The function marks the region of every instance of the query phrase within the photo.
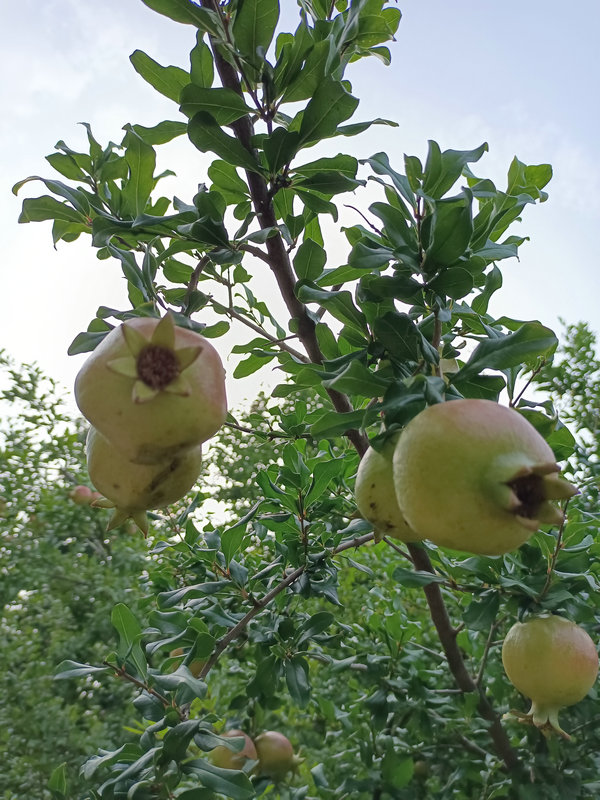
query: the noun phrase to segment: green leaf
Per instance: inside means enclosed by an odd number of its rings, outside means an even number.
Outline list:
[[[205,88],[210,88],[214,80],[214,70],[213,55],[209,47],[203,40],[204,33],[198,30],[196,45],[190,53],[190,78],[191,82],[198,86]]]
[[[145,678],[147,674],[147,663],[142,649],[139,643],[142,632],[140,624],[129,608],[124,603],[119,603],[113,609],[111,615],[111,622],[119,634],[119,657],[124,661],[126,660],[134,665],[139,675]]]
[[[263,138],[261,143],[270,171],[274,174],[290,163],[300,147],[300,134],[296,131],[288,131],[282,127],[277,127],[270,135]]]
[[[58,670],[54,677],[57,680],[84,676],[101,673],[105,673],[109,671],[109,667],[95,667],[87,664],[83,664],[70,660],[65,660],[58,665],[57,670]]]
[[[473,599],[463,614],[463,620],[469,629],[488,632],[493,624],[499,611],[500,603],[500,597],[498,592],[494,592],[485,593],[478,598]]]
[[[445,295],[453,299],[457,300],[469,294],[473,288],[474,283],[474,279],[471,273],[467,270],[459,266],[455,266],[441,271],[439,275],[429,284],[429,288],[433,290],[436,294]]]
[[[414,763],[412,758],[399,755],[391,743],[390,743],[382,760],[381,768],[382,770],[382,777],[386,784],[394,789],[401,789],[409,784],[413,778],[414,768]]]
[[[262,171],[252,154],[235,138],[225,133],[216,121],[209,113],[203,111],[197,113],[191,120],[188,127],[188,136],[196,148],[202,152],[213,152],[221,158],[229,163],[254,172]]]
[[[229,202],[239,202],[247,197],[249,192],[248,187],[245,182],[241,179],[236,170],[235,166],[223,160],[217,160],[212,162],[207,172],[208,176],[213,182],[214,185],[225,198]]]
[[[477,148],[469,151],[449,150],[441,152],[438,144],[430,139],[428,155],[424,171],[423,192],[433,198],[441,198],[455,183],[462,173],[465,166],[469,163],[478,161],[489,148],[485,142]]]
[[[296,703],[299,707],[305,707],[309,702],[311,693],[310,689],[308,664],[302,656],[296,655],[284,662],[285,676],[287,685],[292,701]]]
[[[326,291],[305,283],[299,283],[296,292],[298,299],[306,303],[317,303],[328,310],[334,317],[362,332],[367,333],[366,318],[355,306],[350,291]]]
[[[128,127],[123,143],[126,148],[124,156],[129,169],[129,174],[122,189],[123,215],[137,217],[144,212],[154,186],[154,170],[156,162],[156,157],[153,148],[144,142],[132,128]]]
[[[356,359],[354,359],[341,373],[332,378],[323,381],[323,386],[328,389],[334,389],[343,393],[354,395],[359,395],[365,397],[378,397],[384,395],[389,386],[389,382],[379,377]]]
[[[184,720],[168,730],[163,740],[163,749],[160,758],[163,763],[167,763],[170,761],[182,761],[186,755],[188,747],[195,733],[197,732],[200,725],[200,720]]]
[[[375,319],[373,325],[373,331],[375,335],[384,345],[392,357],[402,361],[418,361],[421,355],[420,345],[422,337],[417,327],[407,314],[391,311]]]
[[[554,351],[558,345],[558,341],[553,331],[537,322],[525,322],[515,332],[492,339],[488,339],[480,342],[465,365],[456,373],[452,377],[453,383],[458,383],[477,374],[487,368],[500,370],[525,364],[534,364],[539,357],[548,358]]]
[[[303,146],[335,135],[339,124],[353,115],[359,101],[347,92],[342,83],[329,78],[321,81],[312,98],[304,110],[300,127],[300,138]]]
[[[322,611],[316,613],[303,623],[298,632],[296,643],[299,646],[314,637],[326,631],[335,621],[335,616],[330,612]]]
[[[362,428],[365,414],[364,410],[349,412],[340,412],[328,411],[323,414],[310,428],[311,435],[316,438],[326,438],[333,437],[344,434],[347,430]]]
[[[422,587],[434,583],[440,583],[444,582],[444,578],[426,571],[410,570],[397,566],[392,573],[392,578],[399,584],[408,588],[413,588]]]
[[[287,66],[286,82],[289,78],[291,81],[285,90],[283,96],[283,102],[296,102],[312,98],[324,78],[327,64],[330,53],[330,41],[324,40],[316,43],[310,50],[303,65],[299,67],[302,55],[306,52],[305,48],[310,46],[310,39],[308,34],[290,55],[290,60]],[[277,86],[286,85],[279,82]],[[278,75],[276,70],[276,80]]]
[[[251,800],[256,797],[253,785],[245,774],[240,771],[219,768],[204,760],[193,760],[182,765],[184,773],[197,775],[203,786],[213,790],[232,800]]]
[[[216,36],[222,35],[222,28],[219,19],[219,15],[214,12],[203,8],[191,0],[141,0],[144,4],[153,10],[168,17],[173,20],[181,23],[193,25],[204,31]]]
[[[146,301],[150,300],[142,271],[137,264],[134,254],[130,251],[122,250],[109,242],[107,249],[113,256],[121,261],[122,270],[129,283],[141,292]]]
[[[472,205],[472,193],[466,188],[459,196],[435,201],[431,222],[430,240],[426,252],[424,266],[426,272],[431,273],[438,268],[451,265],[466,252],[473,232]]]
[[[153,146],[163,144],[171,141],[175,138],[186,133],[187,133],[187,123],[177,121],[165,120],[150,128],[137,124],[131,126],[131,129],[147,144]]]
[[[197,113],[203,111],[208,112],[220,126],[228,125],[239,118],[252,113],[252,109],[246,104],[241,96],[229,88],[203,88],[189,82],[182,90],[179,101],[182,113],[191,118]]]
[[[314,466],[312,482],[309,490],[304,498],[304,504],[306,508],[321,497],[333,479],[343,474],[343,468],[344,458],[337,458],[329,461],[321,461]]]
[[[178,67],[172,66],[165,67],[161,65],[141,50],[136,50],[130,55],[130,60],[134,68],[141,76],[145,80],[160,93],[175,102],[179,102],[179,97],[183,87],[189,83],[190,77],[186,71]]]
[[[312,281],[318,279],[321,275],[325,266],[327,255],[324,249],[318,244],[311,239],[305,239],[298,249],[297,253],[293,260],[294,268],[298,279],[306,279]]]
[[[67,797],[67,765],[65,761],[53,770],[48,782],[48,787],[55,798]]]
[[[263,52],[267,50],[272,40],[279,17],[279,0],[238,0],[238,6],[233,25],[233,35],[236,47],[244,55],[254,64],[257,60],[257,51],[259,47]]]
[[[65,203],[61,203],[53,197],[47,195],[34,198],[28,198],[23,201],[22,210],[18,220],[19,223],[26,223],[34,221],[56,220],[60,220],[79,223],[86,223],[87,221],[83,215]]]
[[[104,339],[108,332],[107,330],[103,332],[82,332],[77,335],[67,350],[68,355],[75,355],[93,351],[100,342]]]
[[[497,290],[501,288],[503,280],[501,270],[495,265],[486,276],[484,288],[480,294],[474,298],[471,304],[472,309],[477,313],[482,315],[487,313],[489,302],[492,296]]]

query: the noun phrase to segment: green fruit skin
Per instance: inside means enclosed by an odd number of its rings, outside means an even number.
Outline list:
[[[131,461],[138,463],[159,463],[186,449],[194,447],[212,437],[225,421],[227,410],[224,369],[217,351],[206,339],[191,330],[175,327],[175,349],[201,346],[202,350],[196,360],[182,373],[190,384],[191,392],[188,396],[179,396],[163,391],[146,403],[133,403],[132,392],[135,381],[109,369],[107,363],[130,355],[122,330],[123,325],[111,331],[88,358],[77,375],[75,383],[75,399],[82,414]],[[125,323],[149,339],[160,320],[153,318],[135,318]]]
[[[287,774],[295,768],[297,762],[291,742],[282,734],[276,731],[265,731],[255,738],[254,742],[259,762],[258,768],[259,774],[270,777],[275,783],[283,780]]]
[[[387,536],[407,542],[415,541],[422,538],[412,530],[404,518],[397,501],[394,486],[392,458],[396,444],[395,438],[385,443],[380,452],[369,446],[359,465],[355,485],[355,500],[362,517],[370,522],[381,536]]]
[[[257,759],[257,752],[254,744],[251,738],[241,730],[233,729],[220,735],[227,738],[242,737],[246,740],[243,748],[240,752],[235,752],[223,745],[219,745],[211,751],[210,758],[213,764],[218,767],[226,769],[241,770],[247,761]]]
[[[399,439],[393,457],[394,481],[398,503],[409,525],[421,536],[439,545],[476,554],[499,555],[519,547],[532,535],[532,529],[521,523],[515,514],[498,500],[507,484],[523,467],[530,468],[556,462],[551,448],[530,423],[516,411],[486,400],[464,399],[450,401],[426,408],[409,423]]]
[[[598,671],[598,657],[595,645],[585,630],[569,620],[554,615],[534,618],[522,623],[516,623],[506,635],[502,649],[502,659],[505,671],[510,681],[520,692],[533,701],[536,707],[550,710],[572,705],[582,700],[595,683]]]
[[[172,457],[163,463],[146,465],[132,463],[101,434],[91,426],[88,434],[86,448],[88,470],[91,480],[96,488],[119,509],[131,512],[161,508],[175,502],[185,495],[195,483],[201,468],[201,447],[199,446]]]

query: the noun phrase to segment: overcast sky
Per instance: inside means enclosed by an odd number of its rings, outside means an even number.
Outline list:
[[[521,247],[521,261],[502,262],[505,284],[492,309],[520,319],[536,319],[557,328],[559,316],[570,322],[585,320],[600,334],[600,281],[596,233],[600,216],[598,139],[600,74],[597,39],[600,22],[600,3],[588,0],[566,5],[555,0],[407,0],[399,3],[403,16],[389,69],[372,59],[355,64],[348,74],[360,103],[355,119],[386,117],[398,121],[399,128],[376,127],[359,138],[332,140],[332,153],[345,148],[360,158],[384,149],[399,170],[404,152],[423,156],[430,137],[445,148],[470,149],[487,140],[491,151],[473,168],[478,175],[492,177],[500,187],[513,155],[528,163],[551,163],[555,169],[547,204],[526,209],[522,224],[513,231],[532,238]],[[127,57],[139,47],[161,63],[186,67],[195,31],[153,13],[138,0],[21,0],[0,5],[1,118],[0,125],[2,258],[0,264],[0,347],[19,360],[35,360],[51,375],[70,387],[84,356],[68,358],[65,351],[77,332],[86,328],[99,304],[127,308],[124,282],[117,262],[98,261],[88,239],[53,249],[49,223],[16,224],[22,198],[46,193],[42,184],[30,184],[17,199],[9,191],[14,182],[33,174],[56,177],[44,159],[60,138],[76,149],[83,147],[85,134],[78,122],[90,122],[99,141],[122,139],[122,126],[128,122],[152,125],[165,118],[180,119],[176,105],[154,92],[134,71]],[[159,167],[175,169],[179,176],[163,183],[161,192],[189,199],[197,183],[205,180],[203,157],[182,138],[159,154]],[[232,385],[229,392],[234,402],[255,391],[254,382]],[[295,0],[281,0],[283,17],[294,20]],[[347,250],[338,255],[330,251],[330,267],[344,262]],[[214,344],[224,350],[224,339]]]

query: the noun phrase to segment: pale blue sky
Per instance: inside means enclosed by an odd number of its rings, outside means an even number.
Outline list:
[[[504,262],[505,285],[493,309],[521,319],[537,318],[554,327],[560,315],[572,322],[585,318],[600,333],[598,258],[596,232],[600,218],[600,168],[597,152],[599,63],[596,38],[600,25],[600,4],[587,0],[565,6],[553,0],[455,0],[409,0],[399,3],[403,16],[389,69],[374,60],[358,62],[348,74],[360,103],[356,118],[389,117],[399,122],[399,128],[376,128],[359,138],[334,140],[329,146],[334,152],[346,148],[361,158],[383,149],[400,169],[404,152],[424,155],[428,138],[435,138],[443,148],[472,148],[487,140],[491,151],[474,167],[477,174],[488,175],[500,184],[514,154],[527,163],[552,162],[555,171],[547,204],[526,210],[520,232],[532,238],[521,247],[521,262]],[[0,270],[0,345],[21,360],[37,359],[51,375],[70,385],[83,357],[67,358],[66,349],[74,335],[86,326],[99,304],[126,306],[118,265],[97,261],[88,241],[52,248],[49,224],[16,225],[21,199],[10,195],[11,184],[30,174],[52,175],[44,157],[61,138],[75,148],[83,143],[84,131],[76,122],[89,121],[100,140],[122,138],[121,126],[128,122],[151,125],[165,118],[178,119],[178,108],[146,85],[129,64],[128,55],[138,47],[162,63],[186,66],[195,31],[156,15],[137,0],[20,0],[0,8],[0,66],[2,70],[0,136],[3,181],[0,196],[3,254]],[[190,196],[207,162],[190,146],[168,145],[160,166],[174,168],[179,177],[163,185],[164,193]],[[254,390],[250,384],[231,387],[235,399]],[[293,18],[294,0],[281,0],[284,17]],[[21,195],[44,193],[41,185],[33,185]],[[344,244],[336,235],[333,250]]]

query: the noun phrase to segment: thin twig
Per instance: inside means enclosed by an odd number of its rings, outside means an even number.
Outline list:
[[[103,665],[108,667],[115,671],[116,676],[121,678],[141,689],[145,691],[149,694],[155,697],[162,703],[165,708],[173,707],[173,703],[167,698],[145,683],[139,680],[126,671],[125,666],[121,667],[104,660]]]
[[[232,628],[217,642],[214,650],[204,666],[199,676],[201,680],[205,678],[229,644],[241,635],[251,621],[255,617],[278,595],[285,589],[296,581],[304,572],[307,568],[303,565],[294,570],[261,598],[255,599],[253,608]],[[336,555],[348,549],[355,549],[372,540],[375,536],[371,533],[353,539],[343,543],[333,550],[331,554]]]

